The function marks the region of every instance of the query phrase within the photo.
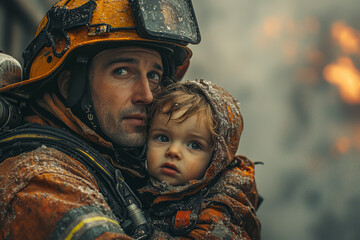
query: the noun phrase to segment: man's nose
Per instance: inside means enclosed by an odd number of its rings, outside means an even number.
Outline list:
[[[170,145],[165,154],[165,157],[168,158],[175,160],[179,160],[181,159],[181,155],[179,146],[176,144],[174,143]]]
[[[134,86],[134,93],[132,98],[132,102],[135,104],[141,104],[145,105],[150,104],[153,100],[153,94],[151,90],[149,82],[147,76],[139,76],[139,78]]]

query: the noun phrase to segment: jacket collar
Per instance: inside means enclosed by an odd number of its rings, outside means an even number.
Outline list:
[[[133,150],[133,151],[122,149],[113,145],[111,142],[107,141],[84,123],[73,113],[71,109],[66,107],[62,101],[58,97],[55,93],[45,93],[43,97],[30,106],[35,114],[26,117],[24,121],[43,124],[65,129],[77,134],[81,138],[88,142],[91,145],[101,152],[112,155],[109,160],[117,167],[128,172],[132,175],[143,178],[146,174],[144,165],[145,157],[145,152],[142,148]]]

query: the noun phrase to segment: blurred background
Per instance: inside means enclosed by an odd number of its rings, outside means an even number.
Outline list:
[[[196,46],[191,46],[194,54],[186,79],[202,78],[215,82],[228,90],[240,101],[245,127],[238,152],[247,156],[254,161],[262,161],[264,165],[256,165],[256,178],[259,191],[265,200],[258,211],[258,215],[262,223],[262,239],[266,240],[285,239],[300,240],[347,239],[360,240],[360,173],[360,18],[358,0],[336,0],[260,0],[256,1],[244,0],[193,0],[202,36],[202,42]],[[22,63],[21,54],[34,35],[36,28],[42,17],[54,1],[50,0],[0,0],[0,49],[16,58]]]

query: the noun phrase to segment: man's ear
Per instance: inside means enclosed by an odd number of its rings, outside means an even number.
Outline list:
[[[66,70],[60,73],[58,77],[58,87],[61,94],[64,98],[65,99],[67,99],[68,91],[68,84],[70,79],[70,75],[71,75],[70,71]]]

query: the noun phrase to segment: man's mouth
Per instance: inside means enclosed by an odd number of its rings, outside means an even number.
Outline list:
[[[161,171],[163,174],[170,175],[175,175],[179,173],[180,173],[175,164],[167,163],[166,163],[161,166]]]
[[[123,120],[126,120],[131,122],[132,124],[137,125],[145,125],[145,123],[144,118],[145,120],[145,115],[140,113],[138,114],[134,114],[128,115],[123,117]]]

